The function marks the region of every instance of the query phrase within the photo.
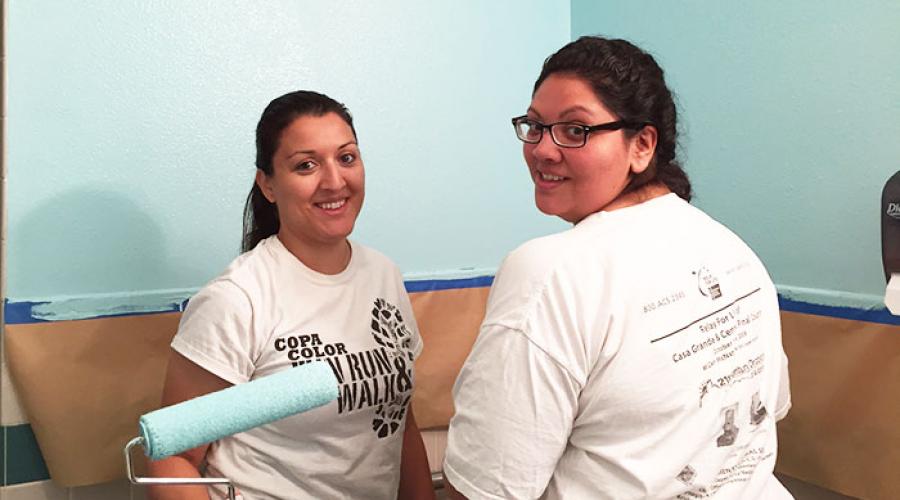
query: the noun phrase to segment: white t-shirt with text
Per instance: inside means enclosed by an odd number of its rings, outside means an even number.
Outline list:
[[[450,426],[444,472],[450,483],[469,498],[625,499],[638,498],[791,498],[772,474],[777,452],[775,423],[790,407],[786,358],[782,349],[779,310],[775,288],[757,256],[734,233],[671,193],[629,208],[593,214],[567,231],[530,241],[508,255],[496,276],[479,336],[454,386],[455,415]]]
[[[238,487],[244,499],[355,498],[394,499],[397,493],[400,458],[405,418],[413,387],[413,363],[423,347],[401,275],[395,265],[382,254],[353,242],[351,261],[342,273],[325,276],[306,267],[274,236],[260,242],[256,248],[238,257],[230,266],[189,301],[172,344],[175,350],[210,372],[235,385],[315,360],[328,362],[338,379],[338,399],[324,406],[216,441],[209,447],[207,477],[227,477]],[[222,489],[210,489],[211,494],[222,497]]]

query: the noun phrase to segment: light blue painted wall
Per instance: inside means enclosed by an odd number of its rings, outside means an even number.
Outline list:
[[[330,2],[304,1],[126,1],[58,2],[47,0],[10,0],[8,7],[8,232],[7,289],[10,300],[57,300],[101,293],[99,302],[130,300],[123,293],[151,294],[161,290],[197,288],[215,275],[238,253],[242,207],[254,173],[253,133],[259,114],[271,98],[297,88],[319,89],[345,102],[354,113],[367,171],[367,201],[353,237],[388,254],[410,275],[451,274],[462,269],[494,269],[505,253],[529,237],[558,230],[562,224],[539,214],[532,203],[530,181],[508,119],[527,108],[532,83],[544,57],[570,39],[569,0]]]
[[[885,181],[900,168],[900,3],[895,0],[801,2],[681,1],[677,2],[572,0],[572,36],[598,34],[629,39],[654,54],[667,73],[669,84],[677,93],[685,127],[683,145],[687,168],[697,192],[695,203],[736,231],[760,254],[781,290],[807,300],[844,305],[876,304],[884,294],[880,241],[880,196]]]

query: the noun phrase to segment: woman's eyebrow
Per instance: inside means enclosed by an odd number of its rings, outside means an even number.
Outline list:
[[[560,115],[561,118],[565,118],[567,116],[581,112],[589,115],[593,112],[586,107],[579,105],[574,106],[570,107],[563,111]]]
[[[295,151],[287,156],[288,159],[298,155],[314,155],[316,152],[313,150],[297,150],[299,151]]]
[[[297,150],[287,156],[288,159],[298,155],[313,155],[317,154],[317,150]],[[335,149],[342,149],[350,145],[358,145],[356,141],[352,140],[340,145]]]

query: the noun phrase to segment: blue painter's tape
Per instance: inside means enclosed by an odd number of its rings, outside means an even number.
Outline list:
[[[892,315],[886,308],[878,308],[868,309],[838,306],[823,305],[804,302],[791,299],[778,295],[780,309],[784,311],[839,318],[851,320],[869,322],[892,325],[900,325],[900,317]]]
[[[900,317],[892,315],[886,308],[864,308],[816,304],[792,299],[779,294],[779,305],[781,310],[830,317],[892,325],[900,325]],[[494,276],[480,276],[471,278],[449,279],[409,280],[404,282],[407,291],[411,293],[418,292],[487,287],[491,287]],[[11,302],[6,298],[3,303],[5,324],[23,324],[49,322],[39,314],[35,314],[35,308],[40,309],[51,302]],[[91,319],[103,317],[117,317],[183,311],[188,299],[179,302],[174,302],[153,311],[128,312],[128,307],[117,308],[89,317],[83,317],[78,319]]]
[[[4,324],[24,324],[42,322],[46,322],[45,320],[34,318],[32,314],[33,307],[50,303],[48,302],[30,302],[26,301],[20,302],[11,302],[5,298],[3,303],[4,311]]]
[[[493,281],[493,276],[481,276],[477,277],[456,279],[442,279],[411,281],[405,281],[405,285],[407,292],[412,293],[416,292],[433,291],[452,289],[477,288],[486,287],[490,287]]]
[[[104,298],[106,304],[102,304],[94,298],[90,307],[81,305],[82,311],[66,315],[52,309],[67,309],[60,303],[23,301],[14,303],[5,298],[4,305],[5,324],[26,324],[77,319],[90,319],[120,317],[183,311],[187,304],[189,298],[173,300],[168,294],[163,294],[163,300],[151,300],[149,304],[138,305],[141,301],[141,295]],[[479,276],[470,278],[450,279],[408,280],[404,282],[407,292],[416,292],[471,288],[490,287],[494,276]],[[115,302],[121,303],[112,306],[108,305]]]

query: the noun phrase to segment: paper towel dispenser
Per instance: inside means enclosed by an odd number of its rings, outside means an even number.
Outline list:
[[[882,255],[885,277],[888,282],[892,273],[900,273],[900,170],[885,183],[882,194],[881,226],[882,232]]]
[[[897,171],[886,183],[883,189],[881,206],[882,256],[885,277],[887,282],[885,297],[885,304],[893,314],[900,315],[900,171]]]

